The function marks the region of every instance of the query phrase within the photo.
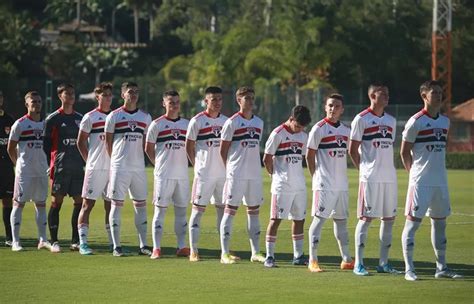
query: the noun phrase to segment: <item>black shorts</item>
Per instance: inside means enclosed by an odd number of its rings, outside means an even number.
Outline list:
[[[11,167],[0,167],[0,177],[1,175],[0,182],[0,198],[11,198],[13,197],[14,185],[14,178],[15,180],[14,169]]]
[[[67,195],[72,196],[81,196],[84,177],[84,170],[82,169],[70,170],[72,169],[63,169],[55,172],[52,182],[51,190],[52,194],[60,194],[65,196]]]

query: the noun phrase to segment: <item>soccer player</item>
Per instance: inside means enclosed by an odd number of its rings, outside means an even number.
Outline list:
[[[247,208],[247,227],[251,250],[251,262],[265,262],[265,257],[260,252],[259,248],[260,231],[259,208],[263,201],[261,169],[259,150],[260,141],[263,128],[263,121],[253,113],[255,95],[253,87],[240,87],[235,94],[240,110],[227,120],[222,128],[220,154],[226,168],[226,181],[224,187],[223,195],[225,202],[225,209],[220,228],[221,254],[221,264],[234,264],[238,258],[231,255],[229,250],[233,221],[238,208],[242,201]]]
[[[135,217],[135,225],[138,233],[139,243],[139,255],[151,256],[151,251],[147,244],[147,211],[146,207],[147,189],[147,179],[145,168],[144,150],[146,133],[151,122],[151,116],[138,108],[137,104],[139,99],[139,89],[137,84],[133,82],[124,82],[121,87],[121,96],[124,101],[124,105],[110,113],[106,118],[105,130],[107,151],[111,158],[108,193],[107,197],[111,200],[111,207],[109,219],[114,247],[113,256],[119,257],[124,256],[120,239],[121,215],[127,190],[133,202]]]
[[[46,118],[43,141],[44,141],[43,148],[50,166],[49,173],[52,185],[51,190],[52,198],[51,205],[48,216],[48,222],[51,240],[51,251],[57,253],[61,251],[58,238],[59,220],[59,213],[65,196],[68,195],[73,198],[73,211],[71,220],[72,232],[72,236],[70,249],[74,251],[79,250],[79,237],[77,227],[77,222],[82,202],[81,195],[81,191],[84,175],[84,162],[76,146],[77,136],[82,115],[74,111],[75,95],[74,85],[70,84],[60,84],[57,88],[57,93],[61,103],[61,107]]]
[[[359,189],[357,215],[359,219],[355,231],[355,263],[353,271],[356,275],[365,276],[369,274],[363,263],[364,251],[366,244],[368,229],[373,218],[381,218],[381,223],[379,236],[380,242],[380,251],[379,264],[376,269],[380,273],[389,273],[396,274],[400,273],[387,262],[392,239],[392,230],[397,210],[397,179],[393,159],[393,144],[395,139],[396,125],[396,119],[384,111],[388,104],[389,96],[388,88],[384,85],[376,83],[369,86],[368,94],[370,101],[370,106],[356,116],[352,122],[349,148],[349,152],[354,165],[359,171]]]
[[[271,268],[276,267],[275,254],[275,245],[277,238],[277,231],[282,219],[288,219],[293,221],[292,226],[292,234],[294,254],[293,259],[293,265],[307,265],[307,260],[303,255],[304,225],[304,221],[306,213],[306,186],[304,173],[302,164],[306,149],[307,135],[304,131],[305,126],[309,124],[311,120],[309,109],[307,107],[298,105],[294,107],[288,120],[273,130],[268,139],[265,146],[265,153],[263,158],[263,162],[267,171],[272,176],[271,191],[271,196],[270,219],[267,229],[266,236],[266,259],[263,266]]]
[[[447,267],[445,254],[446,250],[446,219],[450,214],[451,210],[447,182],[447,175],[445,161],[447,136],[450,123],[449,118],[439,113],[442,105],[442,88],[440,83],[436,81],[427,81],[420,86],[420,94],[424,104],[423,109],[411,117],[406,124],[403,132],[401,150],[401,157],[405,168],[409,173],[409,184],[405,210],[406,220],[402,236],[402,245],[405,264],[405,279],[409,281],[417,281],[413,260],[415,234],[421,223],[422,219],[425,215],[431,217],[431,241],[436,257],[436,265],[435,278],[448,278],[457,279],[463,277]]]
[[[186,247],[186,239],[187,223],[186,212],[189,199],[189,188],[188,165],[185,146],[186,132],[189,121],[179,116],[180,108],[180,99],[177,91],[167,91],[163,93],[163,106],[165,109],[165,114],[153,121],[151,124],[147,134],[146,152],[150,160],[154,165],[154,193],[153,198],[154,210],[154,214],[152,226],[153,232],[152,236],[153,240],[153,252],[150,259],[159,259],[161,256],[161,242],[166,212],[170,203],[174,203],[174,209],[175,219],[174,226],[177,239],[177,248],[176,255],[180,257],[187,257],[190,253],[189,247]]]
[[[89,255],[93,253],[92,249],[88,245],[87,239],[89,228],[89,217],[96,200],[101,196],[104,198],[105,218],[105,226],[110,246],[113,250],[113,243],[110,230],[109,219],[111,201],[106,196],[109,177],[110,157],[107,152],[105,140],[105,134],[104,130],[106,118],[110,111],[112,99],[112,83],[101,83],[95,87],[94,92],[98,103],[98,107],[91,111],[85,114],[81,122],[77,142],[77,146],[86,164],[86,169],[82,192],[83,202],[78,221],[78,227],[80,243],[79,253],[83,255]]]
[[[3,108],[4,100],[3,92],[0,90],[0,170],[3,176],[0,181],[0,197],[2,200],[3,221],[5,229],[5,246],[12,246],[12,230],[10,224],[10,218],[12,210],[12,202],[14,183],[14,168],[12,161],[8,156],[7,149],[8,139],[14,120],[10,115],[5,112]]]
[[[220,230],[220,224],[224,211],[224,207],[222,199],[222,193],[225,180],[225,167],[219,154],[221,131],[222,127],[228,118],[220,113],[222,106],[222,89],[218,87],[208,87],[205,91],[205,96],[204,101],[206,105],[206,110],[198,114],[191,119],[188,126],[186,138],[186,150],[188,157],[194,168],[194,177],[191,201],[192,205],[192,210],[189,222],[189,239],[191,251],[189,258],[192,262],[199,261],[198,244],[200,233],[201,218],[209,201],[215,205],[217,216],[216,226],[218,231]]]
[[[30,91],[25,96],[25,105],[27,109],[27,114],[14,123],[11,130],[8,145],[8,153],[13,163],[16,163],[16,175],[14,189],[14,203],[13,210],[11,214],[11,223],[13,239],[12,247],[12,251],[23,251],[20,241],[20,229],[22,221],[22,214],[25,203],[31,200],[35,202],[35,217],[38,230],[39,241],[37,246],[38,250],[43,248],[50,249],[51,245],[47,240],[46,229],[47,222],[46,211],[46,200],[48,192],[48,179],[47,172],[48,166],[45,154],[43,150],[43,140],[42,136],[44,123],[41,119],[41,109],[42,101],[38,92],[34,91]]]
[[[325,107],[326,117],[313,126],[310,132],[308,143],[308,149],[306,157],[308,167],[312,180],[313,197],[312,212],[313,220],[309,230],[309,246],[310,258],[308,269],[312,272],[323,272],[318,262],[317,252],[321,238],[321,229],[328,218],[333,217],[334,235],[338,243],[342,260],[339,268],[353,270],[354,264],[349,251],[349,243],[347,225],[347,219],[349,214],[348,203],[347,152],[350,128],[339,121],[344,110],[343,103],[343,96],[339,94],[332,94],[326,100]]]

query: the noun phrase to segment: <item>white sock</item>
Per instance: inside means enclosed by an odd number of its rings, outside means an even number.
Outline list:
[[[119,247],[121,247],[120,237],[121,219],[121,213],[123,206],[124,202],[122,201],[118,201],[112,200],[111,205],[111,210],[109,216],[109,220],[111,228],[112,238],[114,246],[114,248]]]
[[[206,209],[206,207],[193,205],[192,208],[191,215],[189,221],[189,240],[191,251],[196,252],[198,251],[198,245],[200,233],[200,224],[202,216]]]
[[[438,270],[442,270],[447,268],[446,261],[446,247],[447,243],[446,232],[446,219],[431,219],[431,239],[432,245],[434,249],[436,257],[436,265]]]
[[[224,215],[225,205],[217,205],[216,203],[215,207],[216,211],[216,226],[218,234],[220,233],[220,227],[223,216]]]
[[[146,201],[133,201],[134,210],[135,214],[135,223],[136,229],[138,233],[140,248],[147,246],[147,214]]]
[[[267,235],[266,236],[266,258],[270,257],[274,257],[275,251],[275,246],[277,238],[277,236]]]
[[[315,216],[310,226],[309,231],[309,259],[312,261],[318,261],[317,252],[319,245],[321,233],[322,228],[326,220],[327,219],[323,218]]]
[[[230,252],[229,247],[232,231],[233,222],[237,209],[225,208],[223,217],[221,222],[220,233],[221,248],[222,254],[229,254]]]
[[[47,228],[47,222],[46,203],[44,202],[35,202],[35,218],[37,226],[38,231],[38,235],[39,241],[46,242],[47,240],[47,236],[46,232]]]
[[[379,232],[380,246],[380,251],[379,266],[382,266],[387,264],[388,263],[388,259],[389,251],[391,246],[392,238],[392,234],[393,226],[395,221],[393,220],[381,220],[381,224]]]
[[[294,258],[298,258],[302,256],[303,254],[304,235],[303,233],[295,235],[294,233],[292,236],[293,246],[294,254]]]
[[[355,260],[357,265],[363,265],[364,251],[366,243],[368,231],[369,225],[370,227],[371,222],[360,220],[359,220],[356,226],[355,233]]]
[[[178,207],[174,206],[175,219],[174,226],[177,239],[177,248],[180,249],[186,247],[186,233],[188,226],[186,215],[187,207]]]
[[[83,224],[79,224],[78,226],[79,240],[81,245],[83,244],[87,244],[88,240],[87,241],[89,227],[88,224],[84,223]]]
[[[20,229],[22,221],[22,214],[24,206],[24,204],[18,202],[14,202],[10,218],[10,222],[12,229],[12,238],[13,242],[19,242],[20,240]]]
[[[161,207],[155,206],[154,211],[154,215],[152,225],[152,229],[153,249],[160,249],[161,247],[161,241],[163,233],[164,219],[166,214],[167,208],[165,207]]]
[[[349,252],[349,241],[347,225],[347,220],[345,219],[343,220],[335,220],[333,221],[333,225],[334,235],[338,243],[339,248],[341,256],[343,261],[348,263],[352,261],[352,258]]]
[[[247,209],[247,227],[250,243],[252,255],[256,254],[260,252],[259,239],[260,241],[260,228],[259,213],[259,209]]]
[[[402,243],[402,247],[405,264],[405,271],[413,271],[415,270],[413,262],[413,255],[415,243],[415,234],[421,223],[421,222],[412,221],[407,219],[403,230],[401,239]]]
[[[113,245],[112,232],[111,234],[110,224],[106,223],[105,226],[106,233],[108,238],[109,244]]]

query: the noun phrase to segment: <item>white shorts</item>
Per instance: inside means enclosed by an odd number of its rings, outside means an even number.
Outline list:
[[[245,206],[260,206],[263,202],[262,179],[248,180],[230,179],[226,179],[223,192],[223,196],[226,204],[234,206],[239,206],[242,201]]]
[[[305,219],[306,214],[307,196],[306,191],[299,191],[301,192],[273,194],[273,192],[271,196],[270,219],[285,219],[299,221]]]
[[[335,191],[317,190],[313,190],[312,212],[312,216],[316,216],[324,218],[328,218],[332,217],[335,219],[347,219],[349,216],[348,198],[349,196],[348,191]]]
[[[405,215],[409,215],[418,218],[423,218],[425,215],[430,217],[439,218],[443,218],[449,216],[451,212],[449,194],[447,186],[425,186],[409,185],[407,194],[405,210]]]
[[[45,202],[47,198],[48,192],[48,176],[38,177],[23,177],[18,174],[15,178],[13,198],[16,201],[20,203],[25,203],[31,200],[35,202]]]
[[[396,183],[376,183],[360,182],[359,187],[358,200],[357,217],[371,217],[375,218],[390,217],[395,217],[397,213],[397,200],[398,196]]]
[[[82,191],[82,198],[93,200],[97,200],[101,195],[103,199],[108,200],[107,195],[107,190],[109,179],[109,170],[85,170],[84,181]]]
[[[209,179],[205,180],[195,177],[193,182],[191,198],[191,203],[204,206],[211,202],[211,204],[219,205],[223,205],[222,198],[223,188],[225,183],[225,179]]]
[[[186,179],[179,180],[175,179],[156,179],[155,177],[154,184],[153,205],[161,207],[168,207],[171,202],[177,207],[186,207],[190,199],[189,190],[189,181]]]
[[[127,189],[131,199],[138,201],[145,201],[147,197],[147,176],[145,171],[119,171],[111,170],[107,197],[108,197],[112,200],[124,201],[126,197]]]

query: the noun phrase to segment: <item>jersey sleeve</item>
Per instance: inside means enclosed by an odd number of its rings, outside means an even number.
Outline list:
[[[154,120],[149,126],[147,131],[146,138],[146,142],[149,143],[155,144],[156,142],[157,137],[158,133],[158,126]]]
[[[402,133],[402,140],[406,142],[413,143],[414,143],[418,134],[418,129],[416,126],[416,120],[412,118],[410,118],[406,124],[403,132]]]
[[[352,122],[351,125],[350,140],[359,141],[361,143],[364,132],[364,128],[363,121],[361,118],[361,116],[357,115]]]
[[[92,123],[91,119],[89,115],[85,115],[82,119],[80,123],[79,130],[81,131],[89,134],[91,132],[92,128]]]
[[[115,116],[113,112],[108,115],[107,114],[106,120],[105,127],[104,129],[105,133],[115,133]]]
[[[276,132],[272,132],[269,137],[265,145],[265,148],[264,153],[267,154],[271,155],[275,155],[276,152],[281,142],[281,139]]]
[[[191,141],[196,141],[198,134],[199,130],[198,129],[198,124],[196,119],[194,118],[192,118],[189,123],[188,126],[186,135],[186,139],[193,140]]]
[[[308,139],[307,148],[309,148],[313,150],[317,150],[319,146],[321,139],[321,135],[320,128],[317,126],[316,126],[312,128],[309,134]]]
[[[150,114],[147,114],[145,124],[146,122],[146,127],[144,131],[144,134],[147,134],[148,132],[148,130],[152,122],[152,118]]]
[[[232,119],[228,119],[225,123],[222,130],[221,135],[221,139],[224,141],[232,141],[233,136],[235,131],[235,127]]]
[[[52,142],[52,138],[53,132],[55,128],[54,123],[54,117],[47,117],[45,120],[44,126],[43,139],[43,149],[46,155],[47,159],[47,163],[50,164],[51,158]]]
[[[20,126],[17,120],[13,125],[11,129],[9,137],[9,141],[13,141],[18,142],[20,138],[21,132]]]
[[[302,154],[303,156],[306,155],[307,151],[307,149],[308,135],[305,133],[303,133],[304,136],[303,141]]]

